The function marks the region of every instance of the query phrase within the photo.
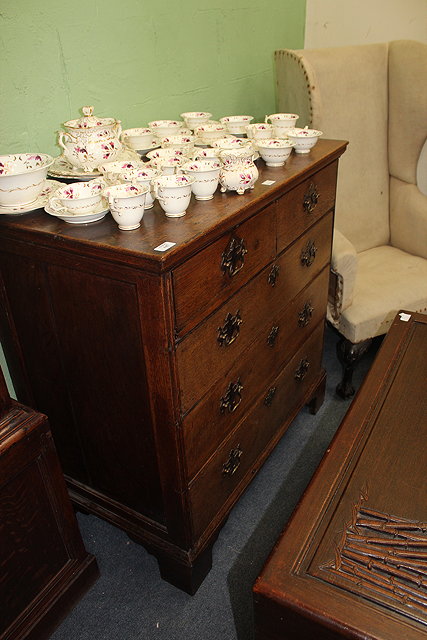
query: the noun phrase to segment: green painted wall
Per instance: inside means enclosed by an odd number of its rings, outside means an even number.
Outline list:
[[[272,54],[277,47],[303,47],[306,0],[154,0],[74,0],[66,3],[60,0],[2,0],[0,4],[0,56],[1,62],[0,153],[35,151],[59,155],[56,133],[64,121],[81,116],[80,107],[94,104],[96,115],[120,118],[124,128],[146,125],[151,119],[179,118],[182,111],[205,110],[212,112],[215,118],[242,113],[253,115],[257,121],[275,110],[275,95]]]

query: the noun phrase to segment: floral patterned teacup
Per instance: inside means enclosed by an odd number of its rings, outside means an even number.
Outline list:
[[[105,186],[104,180],[99,179],[86,182],[77,182],[65,185],[57,190],[54,195],[49,201],[49,206],[54,212],[58,213],[81,214],[94,212],[101,205],[102,199],[102,191]]]
[[[144,186],[148,188],[146,195],[144,208],[149,209],[153,207],[155,198],[152,182],[155,178],[161,176],[161,170],[153,167],[147,166],[148,162],[143,167],[136,169],[131,169],[121,174],[121,179],[125,181]]]
[[[121,174],[132,169],[140,168],[144,164],[142,160],[127,160],[125,161],[117,161],[107,162],[103,164],[98,166],[98,170],[102,173],[104,177],[108,182],[113,183],[119,182],[121,179]]]
[[[176,135],[179,131],[184,125],[184,121],[168,120],[156,120],[148,123],[148,126],[154,135],[159,138],[165,137],[171,135]]]
[[[44,187],[48,169],[53,162],[53,157],[44,153],[38,154],[24,153],[22,154],[10,154],[0,156],[0,206],[6,207],[30,204],[37,200]]]
[[[269,138],[273,138],[273,125],[268,123],[254,123],[246,126],[246,131],[248,138],[252,139]]]
[[[159,202],[167,217],[180,217],[184,216],[191,199],[191,188],[195,178],[185,175],[164,175],[157,178],[153,181],[154,192]]]
[[[186,112],[180,114],[189,129],[194,130],[198,126],[203,124],[210,120],[212,116],[212,114],[208,112]]]
[[[273,136],[269,137],[279,138],[283,138],[287,137],[287,130],[290,128],[295,127],[296,122],[300,116],[292,113],[275,113],[277,114],[272,114],[265,117],[265,121],[267,124],[269,120],[273,126]]]
[[[226,127],[228,133],[237,135],[241,135],[246,134],[246,126],[253,120],[253,116],[243,115],[237,115],[235,116],[229,116],[220,118],[220,122]]]
[[[121,136],[121,141],[130,148],[134,150],[142,150],[149,149],[152,145],[155,138],[154,134],[150,128],[143,128],[133,128],[127,129],[122,131]]]
[[[191,188],[196,200],[208,200],[212,199],[218,186],[221,165],[218,161],[210,160],[200,160],[198,161],[191,161],[181,166],[181,168],[184,173],[192,177],[194,181]]]
[[[103,190],[103,194],[108,200],[111,214],[121,230],[133,230],[139,227],[144,214],[145,200],[148,189],[148,187],[131,183],[124,183],[110,186]]]

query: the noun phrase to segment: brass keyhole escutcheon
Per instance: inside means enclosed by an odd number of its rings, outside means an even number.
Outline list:
[[[222,254],[221,265],[221,270],[230,277],[234,276],[243,268],[245,256],[248,252],[243,239],[233,236]]]
[[[228,313],[225,319],[224,325],[222,327],[218,327],[218,331],[217,340],[220,346],[227,346],[231,344],[236,340],[239,335],[240,331],[240,326],[243,321],[238,310],[235,315]]]
[[[301,253],[300,259],[302,265],[308,267],[312,265],[315,259],[317,251],[317,248],[314,241],[309,241],[304,248]]]
[[[308,300],[304,305],[303,309],[298,313],[298,325],[299,327],[303,327],[307,326],[312,318],[314,310],[314,308]]]
[[[298,382],[302,381],[305,377],[307,373],[310,366],[309,359],[305,358],[300,361],[300,362],[296,370],[295,369],[294,377],[297,382]]]
[[[267,407],[271,406],[274,397],[277,390],[277,387],[273,387],[269,389],[264,399],[264,405],[269,406]]]
[[[236,471],[240,464],[243,452],[240,448],[240,444],[238,444],[236,448],[230,450],[228,460],[223,464],[222,471],[223,475],[232,476]]]
[[[314,183],[310,183],[307,191],[304,196],[303,203],[303,207],[305,212],[309,213],[313,212],[318,202],[319,198],[319,194],[316,187]]]
[[[273,326],[267,338],[267,344],[272,347],[274,346],[279,330],[279,326]]]
[[[243,385],[241,384],[240,378],[235,382],[230,382],[226,392],[220,401],[220,411],[223,415],[227,410],[230,414],[235,411],[239,405],[242,399],[241,393],[243,389]]]

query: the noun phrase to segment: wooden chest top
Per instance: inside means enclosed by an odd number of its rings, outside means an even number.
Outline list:
[[[258,638],[317,638],[321,639],[358,638],[421,640],[427,632],[427,317],[416,313],[407,322],[397,316],[369,373],[306,492],[254,587]]]
[[[308,155],[292,154],[284,167],[268,168],[263,161],[258,164],[259,176],[254,188],[241,195],[217,192],[212,200],[207,202],[192,200],[185,217],[179,219],[167,218],[156,201],[154,208],[145,212],[140,229],[130,232],[121,232],[109,214],[102,221],[87,225],[69,225],[41,211],[18,216],[0,216],[1,235],[24,241],[36,242],[39,247],[53,248],[104,259],[145,269],[154,273],[166,271],[179,264],[218,238],[231,228],[240,224],[254,214],[307,179],[309,175],[327,165],[342,154],[347,142],[332,140],[320,140]],[[174,242],[175,246],[164,252],[155,249],[166,242]],[[326,209],[330,199],[330,189],[325,189]],[[272,180],[272,184],[264,183]]]

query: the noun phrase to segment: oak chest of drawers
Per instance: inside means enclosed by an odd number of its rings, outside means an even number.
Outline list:
[[[88,226],[67,225],[41,212],[0,219],[2,315],[2,340],[17,393],[22,401],[48,414],[72,499],[77,506],[120,526],[157,556],[163,577],[192,594],[210,568],[212,545],[227,514],[301,407],[308,402],[314,411],[321,402],[325,378],[321,363],[338,160],[347,143],[323,140],[306,156],[292,155],[285,167],[271,169],[259,160],[260,177],[253,190],[242,195],[217,193],[210,202],[192,202],[184,219],[167,219],[157,206],[145,213],[140,230],[121,233],[110,216]],[[160,251],[166,242],[175,243],[170,249]]]

